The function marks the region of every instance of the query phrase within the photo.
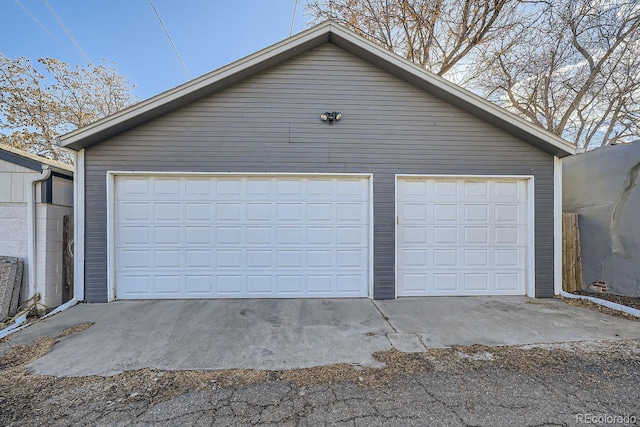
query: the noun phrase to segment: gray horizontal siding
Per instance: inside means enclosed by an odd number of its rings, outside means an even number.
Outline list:
[[[395,174],[511,174],[535,176],[536,296],[552,296],[553,289],[553,157],[332,45],[327,44],[228,88],[86,149],[86,177],[85,296],[90,301],[106,301],[106,171],[111,170],[232,172],[334,172],[373,173],[374,179],[374,297],[382,299],[394,297]],[[342,121],[331,124],[321,122],[318,115],[326,110],[343,112]]]

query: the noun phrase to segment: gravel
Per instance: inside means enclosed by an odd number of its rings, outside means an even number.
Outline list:
[[[624,318],[633,320],[640,321],[640,318],[624,312],[616,310],[610,308],[593,302],[589,300],[581,299],[575,299],[571,298],[559,297],[563,301],[570,305],[587,308],[601,312],[610,315]]]
[[[603,293],[598,293],[579,291],[571,292],[575,295],[579,295],[588,296],[605,300],[609,301],[640,310],[640,298],[638,297],[623,296],[611,294]]]

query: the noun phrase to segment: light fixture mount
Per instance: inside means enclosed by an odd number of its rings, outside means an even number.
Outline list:
[[[342,117],[342,113],[334,111],[332,112],[327,112],[320,114],[320,118],[322,121],[331,123],[335,121],[339,121]]]

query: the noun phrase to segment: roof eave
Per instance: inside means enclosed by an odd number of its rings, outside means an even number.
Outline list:
[[[328,22],[289,38],[230,64],[141,102],[86,126],[75,130],[60,137],[63,146],[76,150],[83,149],[137,125],[145,122],[202,97],[213,93],[236,82],[240,81],[304,52],[328,42],[330,33],[328,29],[332,24]]]
[[[329,42],[442,99],[557,157],[563,157],[575,154],[575,147],[567,141],[440,77],[431,73],[403,58],[335,24],[328,21],[212,72],[128,108],[122,111],[62,136],[61,141],[64,146],[76,150],[85,148],[204,96],[208,95],[320,45]]]
[[[50,169],[65,175],[73,176],[74,166],[69,165],[24,151],[4,144],[0,144],[0,159],[32,170],[41,173],[45,166]]]
[[[531,123],[473,93],[454,84],[435,74],[426,72],[423,68],[358,36],[353,35],[342,28],[333,26],[332,31],[331,42],[337,46],[422,89],[448,102],[477,117],[482,119],[515,136],[559,158],[576,154],[575,146],[562,138]]]

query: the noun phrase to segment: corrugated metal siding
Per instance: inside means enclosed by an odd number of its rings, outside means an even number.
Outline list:
[[[86,206],[85,289],[87,301],[106,302],[106,170],[241,172],[335,172],[374,173],[374,298],[394,298],[394,223],[395,208],[394,181],[396,173],[425,174],[535,174],[536,224],[536,296],[551,296],[553,292],[553,157],[332,45],[327,44],[226,89],[101,143],[86,150]],[[337,123],[330,124],[319,121],[320,112],[341,111],[344,119]]]

